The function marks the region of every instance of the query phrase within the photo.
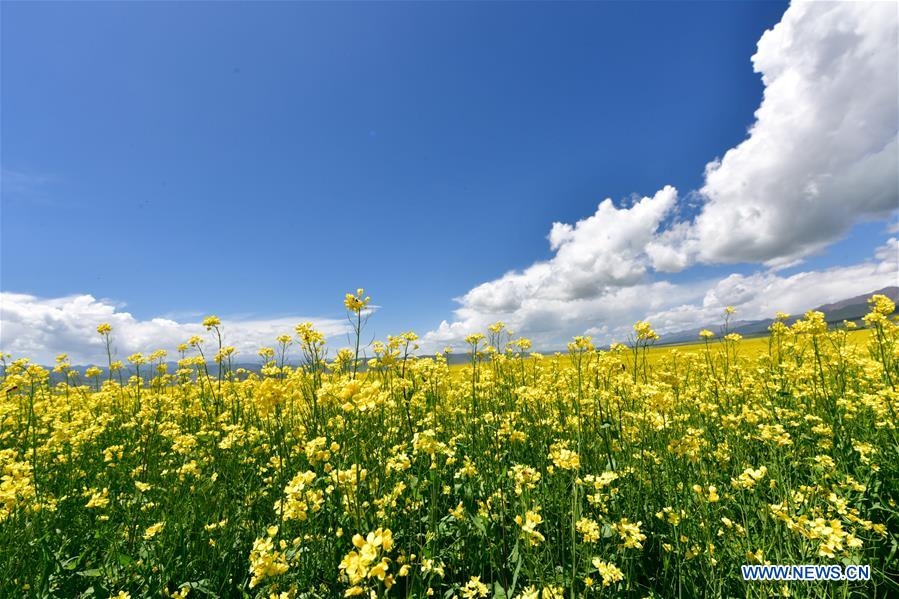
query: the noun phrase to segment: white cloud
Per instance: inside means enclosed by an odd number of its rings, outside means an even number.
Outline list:
[[[763,262],[773,266],[788,264],[817,251],[844,235],[858,220],[885,217],[899,205],[899,158],[896,141],[899,130],[899,53],[897,5],[887,2],[796,2],[789,7],[779,24],[762,36],[752,60],[766,87],[748,138],[708,165],[700,194],[707,199],[692,227],[670,232],[655,251],[659,270],[682,268],[694,260],[712,263]]]
[[[857,296],[889,286],[899,285],[899,240],[891,238],[875,251],[874,259],[850,266],[835,267],[818,271],[804,271],[786,277],[769,270],[748,275],[732,274],[717,281],[709,288],[700,301],[680,305],[648,315],[647,319],[661,332],[669,332],[702,326],[719,321],[726,306],[735,306],[739,320],[757,320],[773,317],[777,311],[798,314],[821,305]]]
[[[701,202],[695,219],[677,221],[677,192],[670,186],[628,208],[617,208],[606,199],[593,215],[572,225],[555,223],[549,235],[553,258],[479,285],[461,297],[454,318],[423,337],[429,348],[455,342],[499,319],[539,343],[558,345],[568,336],[590,331],[613,339],[622,332],[616,323],[655,314],[669,328],[697,326],[728,304],[744,306],[744,317],[767,317],[776,309],[799,309],[896,283],[897,263],[884,257],[853,267],[783,277],[765,270],[748,277],[733,275],[718,281],[680,285],[652,279],[654,273],[677,272],[700,263],[760,263],[773,268],[792,266],[846,234],[854,223],[867,219],[888,217],[899,205],[899,157],[896,152],[899,117],[897,15],[894,3],[802,2],[791,4],[778,25],[763,34],[752,60],[766,87],[747,139],[706,166],[704,186],[694,194]]]
[[[548,236],[551,248],[555,253],[552,259],[537,263],[520,272],[511,272],[498,279],[481,285],[469,291],[460,301],[469,309],[492,312],[509,312],[520,308],[524,299],[540,299],[550,301],[568,301],[595,297],[608,288],[628,286],[638,283],[645,275],[648,262],[644,248],[676,203],[677,193],[673,187],[666,187],[651,197],[644,197],[628,208],[616,208],[610,198],[598,204],[595,214],[572,225],[555,222]]]
[[[170,357],[175,357],[175,348],[193,335],[200,335],[212,342],[210,335],[200,323],[182,323],[168,318],[137,319],[112,302],[96,299],[90,295],[76,295],[58,298],[41,298],[26,294],[0,292],[0,348],[16,358],[27,357],[41,364],[51,363],[56,355],[67,352],[73,364],[105,362],[104,348],[95,327],[106,321],[113,326],[114,345],[120,360],[133,353],[164,349],[170,352]],[[225,342],[238,348],[238,360],[255,361],[258,348],[272,345],[278,335],[291,333],[298,322],[311,321],[329,337],[346,333],[346,321],[335,319],[286,317],[270,319],[222,319]]]

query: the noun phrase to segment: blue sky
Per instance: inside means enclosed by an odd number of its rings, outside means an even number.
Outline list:
[[[140,321],[162,316],[185,322],[207,312],[240,318],[339,317],[341,293],[363,285],[381,307],[374,323],[378,335],[413,328],[423,334],[454,315],[458,298],[483,283],[554,257],[547,237],[553,222],[574,223],[591,216],[606,196],[621,208],[670,184],[679,196],[659,228],[695,218],[703,200],[691,202],[690,192],[703,187],[705,165],[745,140],[765,88],[750,59],[762,34],[780,21],[788,4],[778,2],[676,3],[255,3],[8,3],[2,7],[2,291],[55,299],[84,293],[111,301]],[[784,251],[788,258],[819,269],[863,261],[888,239],[882,203],[853,230],[832,235],[813,250]],[[744,259],[723,248],[722,259],[701,257],[678,269],[649,267],[643,277],[685,285],[758,270],[761,259]]]

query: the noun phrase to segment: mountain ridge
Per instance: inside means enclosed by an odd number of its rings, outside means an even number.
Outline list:
[[[856,321],[862,318],[869,310],[868,299],[874,295],[885,295],[899,304],[899,286],[888,286],[871,292],[811,308],[811,310],[823,312],[828,323],[837,323],[845,320]],[[721,325],[707,325],[672,332],[661,335],[658,345],[682,343],[689,341],[696,341],[701,330],[706,329],[717,332]],[[746,336],[758,335],[767,333],[769,326],[774,322],[773,318],[757,320],[732,321],[729,331]],[[801,318],[801,315],[792,315],[786,321],[789,325]]]

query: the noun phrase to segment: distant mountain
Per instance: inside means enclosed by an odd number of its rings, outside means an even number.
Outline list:
[[[828,323],[839,323],[845,320],[858,321],[871,310],[867,300],[874,295],[885,295],[899,304],[899,286],[890,286],[869,293],[849,298],[836,302],[819,306],[811,309],[824,313]],[[717,333],[720,329],[720,323],[683,330],[662,335],[660,340],[660,344],[675,344],[697,341],[700,330],[707,329]],[[737,321],[731,323],[730,330],[746,337],[757,336],[767,334],[768,328],[774,321],[773,319],[765,319],[750,321]],[[789,325],[801,318],[801,314],[792,316],[786,321]]]
[[[848,310],[853,313],[863,308],[862,316],[869,311],[868,299],[874,295],[885,295],[895,302],[899,300],[899,287],[895,286],[890,286],[870,293],[854,297],[815,308],[815,310],[823,312],[827,315],[830,321],[830,314]]]

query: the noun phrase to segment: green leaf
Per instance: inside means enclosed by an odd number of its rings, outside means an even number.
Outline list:
[[[98,577],[102,576],[102,571],[99,569],[93,568],[95,569],[90,569],[77,572],[78,575],[86,577]]]
[[[117,553],[117,560],[121,566],[127,566],[135,563],[135,560],[129,556],[123,553]]]

